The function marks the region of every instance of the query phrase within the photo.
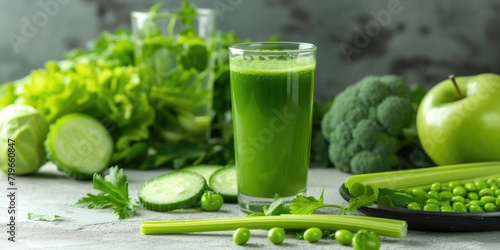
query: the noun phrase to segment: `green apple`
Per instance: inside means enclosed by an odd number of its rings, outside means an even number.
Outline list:
[[[439,83],[430,89],[423,99],[418,109],[416,121],[418,136],[425,151],[434,162],[439,165],[444,165],[475,162],[494,161],[500,161],[500,76],[495,74],[483,74],[475,76],[459,77],[455,78],[451,76],[448,80]]]

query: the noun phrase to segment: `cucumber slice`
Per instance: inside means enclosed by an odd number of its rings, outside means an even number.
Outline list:
[[[219,165],[197,165],[193,166],[189,166],[181,169],[184,171],[192,172],[197,173],[203,176],[207,183],[208,183],[209,180],[211,175],[216,171],[223,168],[223,166]]]
[[[107,129],[96,119],[90,116],[76,113],[72,113],[64,116],[57,120],[51,127],[45,143],[45,147],[48,159],[57,165],[58,169],[66,173],[70,176],[76,179],[91,179],[94,173],[99,173],[106,169],[109,165],[113,150],[113,141]]]
[[[237,188],[236,175],[236,167],[233,165],[231,165],[218,170],[214,172],[211,176],[209,180],[209,186],[213,191],[218,193],[223,196],[225,202],[229,202],[236,203],[238,194]]]
[[[149,210],[161,212],[170,211],[178,209],[191,207],[195,205],[200,201],[201,197],[207,188],[206,182],[200,174],[184,171],[177,171],[158,176],[144,183],[138,192],[139,200],[143,207]]]

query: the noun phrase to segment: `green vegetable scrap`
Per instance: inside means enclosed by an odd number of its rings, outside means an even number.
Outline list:
[[[322,121],[322,129],[324,136],[330,141],[329,156],[334,166],[342,171],[356,174],[365,173],[387,171],[399,165],[397,151],[402,145],[404,138],[403,130],[411,125],[414,120],[414,109],[412,105],[410,89],[403,78],[391,75],[378,77],[369,76],[362,79],[357,83],[352,85],[336,96],[331,108],[325,115]]]
[[[50,222],[57,221],[61,220],[61,216],[57,215],[38,214],[36,214],[38,213],[28,213],[28,218],[29,220],[40,221]]]
[[[135,215],[135,205],[129,197],[127,178],[122,169],[121,169],[116,166],[110,168],[108,174],[104,178],[99,174],[94,174],[93,179],[93,188],[100,191],[97,195],[88,193],[87,196],[79,200],[76,205],[80,207],[101,209],[106,208],[113,208],[114,212],[118,215],[119,220],[129,218]]]

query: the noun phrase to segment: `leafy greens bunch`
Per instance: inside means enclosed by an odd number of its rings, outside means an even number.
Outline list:
[[[44,69],[35,70],[22,79],[0,86],[0,110],[13,103],[25,104],[35,108],[49,125],[64,115],[76,112],[86,114],[99,119],[111,134],[114,141],[114,151],[110,165],[119,164],[123,167],[132,167],[145,169],[167,164],[178,167],[188,163],[214,162],[225,164],[233,158],[232,153],[218,154],[227,147],[231,150],[232,144],[232,131],[226,132],[231,120],[221,114],[227,114],[230,104],[229,96],[225,94],[229,89],[228,62],[223,51],[229,45],[239,41],[234,34],[217,33],[211,46],[205,44],[194,31],[192,23],[197,14],[195,8],[186,1],[178,13],[171,16],[172,22],[180,20],[187,28],[181,32],[165,36],[160,33],[158,27],[152,25],[143,31],[148,35],[143,37],[141,51],[136,51],[132,34],[124,30],[119,30],[114,33],[104,32],[89,44],[88,50],[76,49],[65,54],[66,60],[46,62]],[[197,132],[188,129],[193,128],[192,120],[193,105],[202,102],[192,99],[198,95],[204,98],[207,94],[199,92],[201,77],[216,70],[215,85],[224,87],[215,89],[214,96],[223,98],[214,103],[216,110],[212,133],[216,139],[206,142],[194,141],[187,137]],[[173,57],[171,63],[178,65],[171,70],[159,82],[156,78],[159,72],[152,71],[143,58],[153,58],[149,55],[155,53],[160,49],[168,50]],[[153,16],[158,12],[159,4],[150,9]],[[204,128],[208,127],[210,120],[207,120]],[[213,60],[213,65],[207,62]]]

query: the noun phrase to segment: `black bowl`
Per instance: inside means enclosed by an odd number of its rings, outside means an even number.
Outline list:
[[[366,215],[393,219],[404,220],[408,223],[408,228],[414,230],[448,232],[470,232],[493,231],[500,230],[500,212],[467,213],[451,212],[436,212],[418,211],[401,208],[374,205],[369,207],[362,207],[357,210]],[[348,202],[351,198],[348,190],[343,183],[339,191],[341,196]]]

